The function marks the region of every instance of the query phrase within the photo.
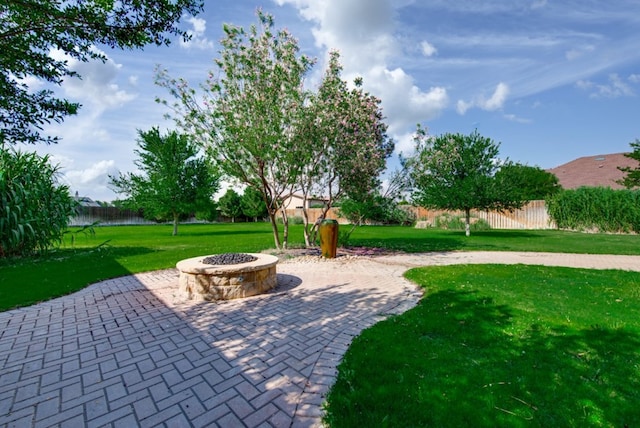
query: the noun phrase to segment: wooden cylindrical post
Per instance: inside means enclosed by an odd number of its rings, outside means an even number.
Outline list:
[[[323,220],[319,226],[320,244],[322,256],[326,258],[335,258],[337,253],[338,233],[338,222],[335,220],[328,219],[330,220]]]

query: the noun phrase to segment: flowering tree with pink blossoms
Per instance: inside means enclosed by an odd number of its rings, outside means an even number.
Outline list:
[[[239,27],[224,25],[225,38],[221,41],[222,49],[216,62],[218,73],[210,72],[206,84],[202,86],[203,98],[183,80],[170,78],[166,71],[159,71],[156,79],[158,84],[167,88],[177,101],[172,105],[174,121],[198,137],[209,154],[226,175],[260,191],[271,221],[276,248],[286,247],[288,239],[288,222],[281,202],[292,193],[300,171],[300,164],[296,157],[296,129],[300,121],[307,94],[303,87],[303,78],[313,64],[313,60],[303,55],[298,55],[299,50],[297,42],[286,30],[274,30],[274,22],[271,16],[258,10],[259,26],[252,25],[247,31]],[[276,217],[279,209],[283,215],[284,225],[283,240],[280,239]]]
[[[259,26],[251,26],[249,30],[227,25],[220,55],[216,62],[219,71],[211,73],[199,92],[182,79],[172,79],[166,71],[158,71],[157,84],[168,89],[176,101],[170,105],[164,101],[173,111],[172,117],[181,128],[195,136],[226,175],[260,191],[271,222],[276,248],[287,247],[289,222],[282,202],[295,192],[302,192],[306,198],[314,194],[328,196],[324,214],[338,197],[348,195],[354,198],[379,187],[378,177],[385,167],[386,160],[393,150],[393,142],[387,138],[379,99],[363,91],[360,78],[351,90],[340,77],[341,70],[338,53],[332,53],[328,69],[316,94],[304,89],[304,77],[315,61],[299,53],[297,41],[285,30],[274,30],[273,17],[258,10]],[[308,216],[305,209],[305,242],[310,245]],[[282,215],[283,232],[281,241],[277,221],[278,211]]]
[[[354,88],[349,89],[347,83],[341,79],[342,68],[339,62],[339,54],[335,51],[330,53],[330,60],[322,82],[317,93],[313,95],[307,108],[303,125],[298,130],[299,146],[305,149],[304,153],[299,154],[298,159],[303,159],[303,166],[299,181],[300,189],[305,199],[314,193],[326,197],[321,216],[324,217],[337,198],[346,197],[357,200],[365,197],[380,188],[379,176],[386,166],[386,161],[393,151],[394,143],[388,138],[379,99],[362,89],[362,79],[355,79]],[[317,222],[314,226],[309,223],[306,209],[303,209],[305,244],[311,245]]]

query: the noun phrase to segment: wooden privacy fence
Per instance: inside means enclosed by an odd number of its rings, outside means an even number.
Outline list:
[[[530,202],[521,209],[511,212],[483,211],[471,210],[471,217],[485,220],[493,229],[555,229],[556,227],[549,217],[544,199]],[[453,211],[429,210],[419,207],[413,207],[417,220],[426,221],[429,225],[434,225],[438,216],[445,214],[464,217],[464,211]]]
[[[140,212],[114,207],[79,207],[76,215],[70,219],[70,226],[81,226],[90,225],[97,221],[103,225],[126,225],[149,224],[154,224],[154,222],[148,221],[143,218]]]
[[[555,229],[556,227],[549,217],[546,207],[545,201],[539,200],[530,202],[521,209],[512,212],[480,211],[472,210],[471,215],[474,218],[484,219],[493,229]],[[463,217],[465,212],[459,211],[431,210],[420,207],[404,206],[403,208],[413,213],[416,219],[422,227],[435,225],[437,218],[445,214]],[[327,215],[327,219],[336,219],[340,223],[349,223],[346,219],[339,216],[339,208],[331,208]],[[312,208],[308,210],[309,220],[312,223],[317,220],[322,210],[319,208]],[[302,217],[302,209],[289,209],[286,214],[290,217]]]
[[[556,229],[555,225],[550,219],[546,209],[545,201],[540,200],[531,202],[521,209],[512,212],[472,211],[472,217],[483,219],[494,229]],[[77,215],[71,219],[70,226],[76,226],[87,225],[99,221],[101,225],[154,224],[154,222],[143,219],[139,212],[125,210],[113,207],[82,207]],[[403,208],[413,213],[419,225],[423,227],[435,225],[436,219],[444,214],[464,217],[464,212],[436,210],[429,210],[419,207],[403,206]],[[339,216],[339,208],[332,208],[327,214],[327,219],[334,219],[343,224],[348,223],[346,219]],[[308,210],[309,220],[312,223],[316,222],[322,211],[320,208],[312,208]],[[286,214],[290,217],[303,217],[302,209],[289,209]],[[194,222],[191,218],[189,222]]]

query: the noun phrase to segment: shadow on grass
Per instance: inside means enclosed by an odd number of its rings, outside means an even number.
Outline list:
[[[609,329],[596,326],[584,329],[560,325],[545,328],[538,325],[517,325],[521,322],[508,306],[495,304],[492,299],[475,293],[446,290],[429,295],[413,310],[375,326],[376,334],[365,332],[354,341],[341,366],[337,383],[328,398],[331,426],[506,426],[640,426],[640,376],[640,337],[634,332],[623,329]]]
[[[68,249],[56,250],[39,257],[13,260],[12,265],[0,265],[0,310],[5,310],[19,306],[24,306],[65,295],[79,290],[90,284],[103,280],[131,274],[118,260],[124,258],[142,255],[152,252],[149,248],[141,247],[112,247],[105,245],[89,249]],[[5,284],[22,284],[22,287],[14,287],[8,288]]]
[[[539,238],[544,237],[544,234],[535,231],[529,230],[488,230],[475,232],[473,234],[478,236],[485,237],[492,237],[508,239],[511,238],[515,239],[530,238]]]
[[[223,235],[221,236],[236,235],[261,235],[272,236],[272,233],[270,229],[258,230],[259,229],[254,230],[242,228],[243,229],[238,228],[236,229],[225,227],[226,228],[217,230],[212,228],[202,229],[185,229],[180,230],[180,234],[184,237],[192,237],[207,236],[216,236]]]
[[[349,240],[348,245],[360,247],[384,248],[390,250],[401,251],[409,253],[446,251],[460,250],[467,246],[464,241],[465,237],[463,232],[460,237],[452,236],[419,236],[385,237],[384,239],[366,238],[353,238]]]

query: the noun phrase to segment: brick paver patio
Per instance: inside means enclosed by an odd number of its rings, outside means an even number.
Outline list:
[[[105,281],[64,297],[25,308],[0,313],[0,426],[35,427],[219,426],[224,427],[307,427],[320,425],[324,395],[335,379],[336,367],[355,334],[391,314],[403,312],[416,304],[421,293],[401,276],[409,266],[460,263],[523,263],[640,270],[640,257],[478,252],[383,256],[371,258],[339,258],[332,260],[293,259],[278,265],[278,288],[270,294],[222,303],[184,301],[176,298],[177,270],[158,271]]]

